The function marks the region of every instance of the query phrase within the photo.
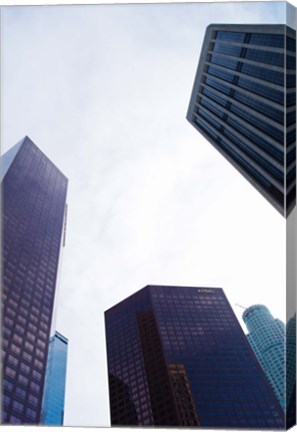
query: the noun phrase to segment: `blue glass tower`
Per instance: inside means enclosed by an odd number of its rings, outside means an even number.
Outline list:
[[[111,425],[192,426],[229,428],[280,429],[285,428],[284,413],[273,392],[222,289],[218,288],[205,288],[158,286],[147,286],[106,311],[105,316],[111,420]]]
[[[266,306],[260,305],[254,305],[245,310],[243,314],[243,319],[249,332],[247,337],[254,352],[263,370],[271,385],[271,386],[284,411],[286,406],[285,381],[285,326],[281,321],[273,318]]]
[[[248,180],[282,215],[287,216],[295,206],[296,198],[296,48],[296,32],[285,25],[245,25],[211,24],[206,31],[187,115],[187,120]]]
[[[68,339],[58,332],[56,331],[54,335],[50,340],[49,347],[46,373],[44,393],[42,407],[41,424],[48,425],[63,426],[66,378],[67,361]]]
[[[29,138],[26,137],[4,155],[2,160],[3,178],[1,183],[3,205],[2,210],[2,239],[3,243],[2,258],[2,371],[2,422],[10,424],[39,424],[40,420],[48,348],[53,312],[60,255],[63,244],[63,232],[65,228],[65,214],[68,179]]]

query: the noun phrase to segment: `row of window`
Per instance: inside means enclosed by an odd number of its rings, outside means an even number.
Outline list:
[[[42,305],[36,298],[31,299],[31,304],[26,300],[22,297],[19,301],[15,301],[13,298],[9,297],[7,301],[7,305],[10,311],[15,311],[15,314],[18,308],[21,313],[27,315],[30,313],[35,315],[36,317],[40,316],[41,320],[46,321],[44,322],[49,322],[51,313],[51,309],[43,303]],[[36,303],[38,307],[34,306],[33,307],[33,303]]]
[[[62,199],[57,200],[57,197],[53,194],[51,198],[51,202],[47,207],[45,201],[46,199],[43,195],[38,202],[28,202],[28,195],[24,191],[20,197],[16,191],[13,192],[15,196],[11,196],[12,192],[6,191],[3,198],[5,203],[6,213],[9,214],[13,214],[13,218],[11,218],[7,221],[8,225],[13,225],[19,228],[21,224],[26,226],[30,232],[38,233],[38,227],[43,227],[44,232],[53,237],[59,232],[58,226],[53,223],[54,218],[58,217],[62,219],[64,212],[64,203]],[[36,221],[36,225],[32,226],[32,219]],[[4,192],[5,190],[6,184],[4,184]],[[7,192],[9,195],[5,196]],[[19,202],[25,200],[23,203]]]
[[[267,86],[263,83],[260,84],[244,77],[240,75],[236,75],[235,73],[225,71],[212,66],[208,66],[207,73],[218,78],[235,85],[246,90],[250,91],[255,94],[264,97],[277,103],[283,106],[284,102],[284,92]]]
[[[253,45],[265,46],[266,47],[280,48],[284,48],[284,43],[285,39],[283,34],[255,33],[236,32],[228,31],[217,31],[214,37],[218,40],[234,42],[243,43],[249,43]],[[294,46],[294,39],[287,37],[287,45],[293,48]]]
[[[205,291],[210,291],[210,289],[198,288],[193,288],[192,293],[191,295],[183,294],[174,294],[170,292],[172,290],[168,290],[167,294],[155,293],[153,292],[151,295],[152,298],[157,299],[167,299],[168,301],[172,299],[173,300],[183,300],[185,299],[191,301],[205,300],[209,300],[218,301],[223,303],[226,304],[226,300],[224,296],[218,293],[219,290],[215,291],[210,294],[206,294]],[[180,291],[187,290],[181,287]],[[177,290],[173,290],[174,293]],[[198,292],[201,291],[201,293]]]
[[[257,131],[257,133],[250,129],[250,128],[255,126],[243,119],[238,119],[237,115],[228,113],[228,111],[223,111],[217,103],[207,97],[200,98],[200,105],[205,107],[217,116],[224,120],[226,122],[228,121],[232,126],[245,136],[249,138],[253,142],[264,151],[268,153],[275,159],[283,163],[284,156],[284,152],[278,148],[278,147],[267,140],[267,135]]]
[[[232,149],[230,145],[225,141],[216,133],[214,131],[207,122],[199,117],[195,118],[195,122],[199,127],[200,129],[204,130],[206,134],[214,140],[229,156],[229,157],[235,161],[237,165],[241,166],[243,170],[249,174],[258,184],[262,186],[271,197],[273,197],[274,202],[275,202],[282,206],[284,198],[282,193],[263,176],[259,171],[236,152]]]
[[[267,68],[250,64],[249,63],[245,63],[221,56],[211,55],[210,60],[211,64],[214,64],[226,69],[236,71],[243,73],[248,76],[254,77],[283,87],[284,83],[284,72],[273,70],[271,68]],[[288,74],[286,75],[287,83],[287,88],[296,87],[296,80],[294,79],[294,75]]]
[[[249,157],[253,160],[282,186],[284,182],[284,176],[283,167],[277,168],[274,163],[270,162],[267,157],[263,156],[257,151],[250,147],[249,143],[247,143],[237,135],[233,131],[237,129],[237,123],[229,118],[225,118],[225,124],[232,126],[228,129],[224,124],[216,121],[213,117],[209,116],[208,112],[201,108],[197,110],[199,114],[208,121],[215,125],[218,130],[239,148]]]
[[[278,66],[282,68],[284,67],[284,54],[271,51],[267,51],[254,49],[250,48],[244,48],[240,46],[231,45],[227,45],[216,43],[213,48],[212,52],[237,57],[241,60],[242,59],[246,59],[254,61],[258,63],[265,63],[263,64]],[[295,58],[291,56],[287,56],[287,69],[293,69],[294,59]]]
[[[39,252],[34,249],[31,251],[23,247],[20,251],[14,249],[10,249],[10,245],[6,242],[4,237],[4,254],[5,260],[4,262],[5,266],[4,268],[6,273],[12,278],[14,274],[21,275],[24,280],[24,271],[21,267],[19,270],[19,264],[26,265],[28,271],[32,272],[33,275],[27,274],[25,280],[29,279],[30,283],[34,282],[36,276],[38,273],[39,278],[37,282],[41,283],[42,286],[44,282],[43,279],[45,276],[48,284],[53,285],[55,280],[55,270],[57,263],[57,252],[52,256],[50,253],[49,258],[45,258],[42,253]],[[39,273],[39,267],[41,264],[45,265],[46,269],[41,268]]]
[[[47,185],[47,188],[52,190],[56,186],[65,185],[67,181],[65,177],[55,166],[49,159],[43,155],[39,159],[38,155],[33,155],[30,147],[26,149],[22,147],[13,162],[13,167],[15,175],[18,176],[18,172],[23,172],[28,176],[25,178],[30,178],[30,175],[39,176],[42,182]],[[35,189],[39,190],[39,186]]]
[[[240,32],[224,32],[220,31],[216,33],[215,37],[217,41],[226,43],[236,43],[263,46],[261,47],[281,48],[291,52],[296,53],[296,39],[286,36],[286,40],[283,34],[246,33]]]
[[[5,313],[5,317],[6,316],[14,318],[14,322],[17,322],[24,326],[28,323],[27,322],[31,323],[32,325],[36,330],[33,331],[36,331],[38,327],[40,330],[38,331],[43,331],[47,332],[48,330],[49,321],[49,317],[43,314],[41,314],[40,318],[39,316],[40,320],[35,315],[31,313],[27,310],[21,307],[19,308],[18,312],[10,307],[6,307]]]
[[[15,309],[20,305],[21,305],[29,310],[31,306],[34,313],[36,308],[47,315],[50,313],[51,308],[53,299],[53,295],[51,287],[45,290],[38,287],[37,286],[35,290],[35,285],[21,284],[15,283],[11,286],[13,286],[14,290],[5,289],[5,294],[7,294],[7,301],[4,303]],[[8,282],[10,280],[4,275],[4,280]],[[18,282],[17,277],[15,277],[14,282]],[[22,288],[22,290],[19,289]]]
[[[10,241],[5,241],[6,237],[4,235],[4,251],[9,251],[9,259],[7,260],[6,267],[10,268],[13,272],[24,272],[24,265],[26,269],[25,273],[30,270],[33,273],[32,276],[34,278],[36,271],[41,277],[45,276],[51,280],[54,280],[55,275],[56,263],[56,258],[50,256],[50,259],[46,259],[39,253],[41,252],[34,249],[30,250],[26,248],[22,248],[21,252],[14,249],[10,249]],[[22,266],[19,270],[19,265]]]
[[[206,76],[204,81],[207,86],[211,87],[228,96],[243,103],[244,105],[249,107],[255,110],[265,114],[266,116],[279,123],[282,124],[284,123],[284,114],[282,109],[277,109],[265,103],[254,98],[250,93],[246,94],[237,89],[232,88],[224,83],[220,80],[214,79],[209,76]]]
[[[25,414],[29,419],[34,420],[35,420],[37,416],[37,412],[36,410],[32,408],[26,407],[26,405],[22,403],[17,401],[13,401],[12,403],[11,410],[15,416],[17,413],[21,414]],[[7,408],[11,400],[10,399],[7,395],[4,395],[3,399],[4,407],[6,407]],[[22,415],[22,422],[19,423],[24,423],[24,419]],[[10,416],[10,420],[12,423],[14,422]]]
[[[26,184],[22,183],[18,188],[19,181],[17,171],[18,168],[13,165],[13,171],[10,171],[10,175],[6,180],[4,184],[4,193],[3,198],[8,210],[12,205],[16,210],[15,215],[16,219],[20,219],[21,211],[22,207],[25,210],[30,208],[30,214],[46,218],[50,223],[50,216],[58,215],[60,216],[63,214],[64,210],[65,188],[64,191],[59,184],[52,185],[50,184],[46,184],[40,177],[39,173],[35,173],[30,170],[28,174],[28,178],[35,178],[40,180],[40,184],[44,184],[48,191],[42,190],[40,191],[32,189],[32,185],[30,182],[30,188],[25,189]],[[20,173],[25,174],[20,166]],[[55,229],[51,222],[51,228]],[[26,211],[23,213],[26,215]]]
[[[17,375],[17,371],[11,366],[6,366],[4,372],[4,376],[12,379],[16,379],[16,381],[24,385],[27,385],[29,381],[28,377],[31,372],[31,374],[32,378],[40,382],[42,377],[41,373],[34,369],[30,370],[32,369],[27,365],[25,363],[21,363],[20,367],[20,371]]]

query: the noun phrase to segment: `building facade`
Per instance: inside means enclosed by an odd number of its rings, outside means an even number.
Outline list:
[[[188,121],[282,214],[286,217],[294,207],[296,202],[296,32],[285,25],[220,25],[214,24],[207,27],[187,115]]]
[[[279,429],[284,427],[284,414],[247,340],[235,315],[222,289],[218,288],[207,288],[147,286],[105,312],[106,337],[108,365],[111,425],[190,426],[233,428],[266,428]]]
[[[67,357],[68,347],[68,339],[60,333],[56,331],[54,335],[50,338],[49,347],[47,365],[45,380],[45,385],[43,397],[41,420],[42,425],[62,426],[64,417],[65,390],[66,384]]]
[[[64,175],[39,149],[29,138],[25,138],[2,157],[4,175],[1,186],[3,203],[2,222],[3,245],[2,344],[2,422],[10,424],[38,424],[40,419],[49,341],[55,296],[58,267],[63,235],[67,188],[68,180]]]
[[[249,332],[247,337],[254,352],[265,374],[268,379],[277,398],[284,411],[286,411],[286,393],[285,379],[286,375],[285,348],[285,326],[279,319],[274,319],[267,307],[262,305],[255,305],[246,309],[243,314],[243,319]]]

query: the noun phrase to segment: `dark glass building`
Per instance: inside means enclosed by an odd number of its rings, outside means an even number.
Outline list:
[[[295,205],[296,199],[296,32],[285,25],[220,25],[214,24],[207,27],[187,115],[188,121],[260,192],[282,214],[286,217]]]
[[[58,266],[63,237],[64,219],[68,179],[64,175],[38,148],[29,138],[25,138],[3,156],[2,164],[4,176],[1,184],[3,205],[2,218],[3,259],[2,278],[3,285],[2,304],[2,422],[12,424],[38,424],[40,419],[49,341],[55,295]]]
[[[109,381],[111,425],[192,426],[230,428],[282,429],[285,425],[284,414],[222,289],[218,288],[203,288],[156,286],[147,286],[105,312],[106,335]]]
[[[66,382],[67,357],[68,347],[68,339],[60,333],[56,331],[50,340],[49,347],[46,373],[42,407],[41,423],[43,425],[63,426],[64,414],[65,390]]]

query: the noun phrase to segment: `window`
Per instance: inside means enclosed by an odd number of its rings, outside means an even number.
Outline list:
[[[21,374],[19,374],[18,379],[19,383],[24,384],[22,385],[27,385],[28,383],[28,378],[27,378]]]
[[[33,382],[31,382],[30,387],[33,391],[39,392],[40,388],[41,387],[37,384]]]
[[[14,326],[13,325],[13,320],[8,317],[5,317],[4,320],[4,326],[5,324],[8,325],[10,327]]]
[[[9,355],[8,358],[8,363],[11,365],[16,366],[18,363],[18,359],[11,355]]]
[[[36,417],[36,411],[30,408],[27,408],[26,413],[26,414],[30,419],[34,420]]]
[[[19,353],[20,355],[21,349],[14,344],[11,344],[11,351],[16,354],[18,355]]]
[[[22,423],[21,419],[13,415],[11,415],[10,418],[10,423],[13,424],[20,424]]]
[[[35,340],[35,336],[33,334],[29,333],[27,333],[27,337],[29,341],[30,340],[32,342],[36,341]]]
[[[46,339],[47,337],[46,333],[42,331],[39,331],[39,337],[43,338],[41,339]]]
[[[15,378],[16,374],[16,371],[13,369],[7,366],[5,370],[5,373],[8,377]]]
[[[32,352],[33,350],[33,345],[30,343],[26,341],[24,345],[26,349]]]
[[[22,412],[24,407],[25,406],[21,403],[17,401],[14,401],[12,405],[14,410],[19,411],[17,412]]]
[[[17,318],[17,320],[20,324],[25,325],[26,324],[26,320],[21,316],[19,315]]]
[[[39,405],[38,404],[38,399],[37,397],[32,395],[33,394],[29,394],[28,399],[29,402],[35,406]]]
[[[37,368],[42,369],[43,365],[43,363],[36,359],[34,360],[34,364]]]
[[[29,331],[33,333],[35,333],[37,331],[37,327],[31,323],[29,323],[28,328]]]
[[[32,372],[32,376],[38,380],[41,380],[41,374],[38,372],[34,370]]]
[[[15,327],[15,330],[21,335],[25,334],[24,333],[24,328],[17,324]]]
[[[4,389],[11,391],[13,387],[13,383],[5,379],[4,378],[3,383]]]
[[[30,314],[30,321],[31,321],[36,324],[38,323],[38,319],[34,314]]]
[[[30,367],[24,363],[21,363],[20,368],[22,371],[29,374],[30,370]]]
[[[37,348],[35,352],[36,356],[39,358],[43,359],[44,357],[44,352]]]
[[[38,340],[37,345],[37,346],[41,348],[45,348],[46,344],[45,346],[45,343],[40,340]]]
[[[15,334],[14,333],[13,340],[20,344],[22,343],[22,338],[19,336]]]
[[[33,361],[32,360],[32,356],[29,354],[25,352],[23,352],[23,358],[29,362]]]
[[[243,43],[245,35],[245,33],[241,32],[230,32],[218,31],[216,35],[216,39],[219,40],[232,41],[237,42],[241,42]]]
[[[19,387],[17,387],[16,390],[16,394],[20,397],[24,399],[26,395],[26,391],[23,389]]]

